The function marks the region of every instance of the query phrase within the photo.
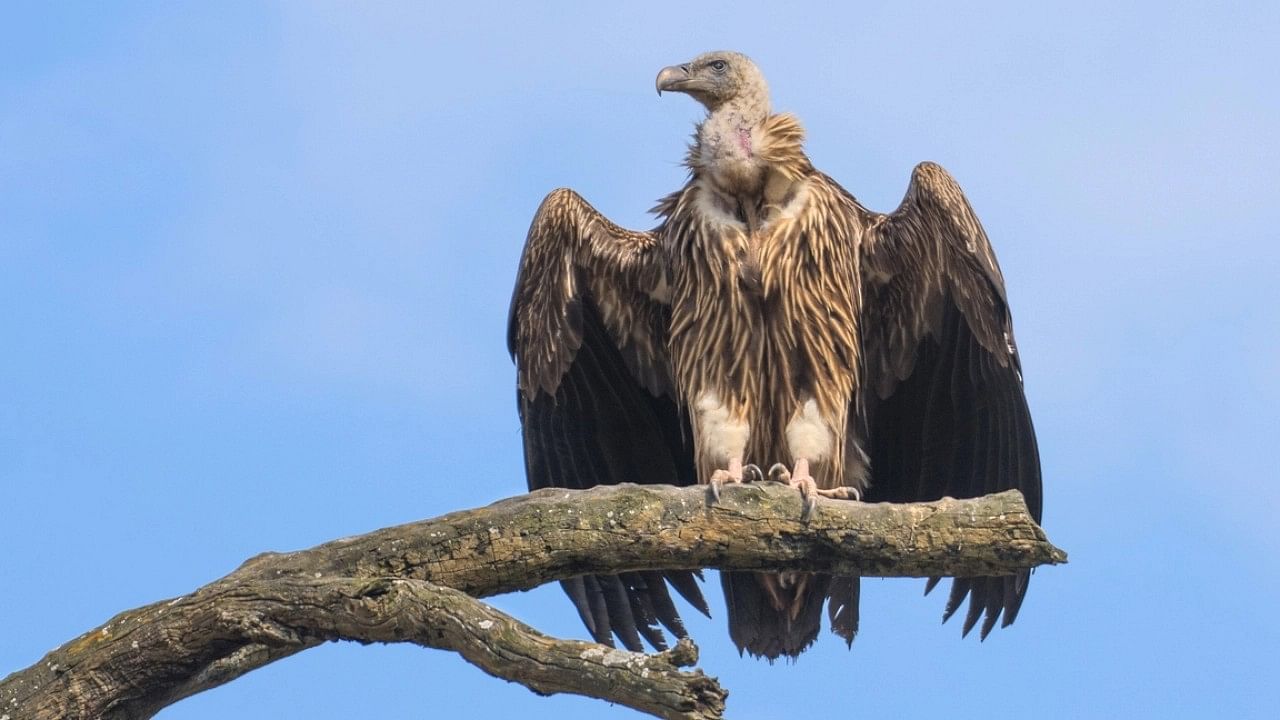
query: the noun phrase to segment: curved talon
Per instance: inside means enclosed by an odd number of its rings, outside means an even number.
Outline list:
[[[743,483],[746,468],[753,468],[755,473],[759,473],[758,467],[751,465],[744,468],[740,458],[735,458],[729,462],[729,468],[715,470],[708,481],[710,497],[710,501],[713,505],[721,500],[721,490],[724,485],[730,483]]]
[[[765,478],[759,466],[753,463],[744,466],[742,482],[746,483],[763,482]]]
[[[768,474],[769,481],[784,484],[790,485],[791,473],[789,469],[782,463],[776,463],[770,467]]]
[[[836,499],[861,501],[861,491],[854,487],[843,486],[827,489],[819,488],[808,469],[808,461],[802,458],[797,460],[794,473],[781,463],[776,463],[769,468],[768,477],[770,481],[788,485],[800,491],[804,505],[802,519],[808,519],[816,507],[818,496]]]
[[[716,503],[720,501],[721,497],[721,489],[725,483],[733,481],[728,471],[721,469],[717,469],[712,475],[709,481],[709,490],[711,502]]]

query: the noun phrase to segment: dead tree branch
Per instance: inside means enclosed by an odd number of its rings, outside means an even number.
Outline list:
[[[0,681],[0,719],[51,718],[146,718],[179,699],[224,683],[275,660],[328,641],[405,642],[455,651],[490,674],[522,684],[541,694],[568,692],[600,698],[666,718],[720,718],[726,694],[713,677],[679,668],[696,664],[697,649],[686,640],[671,651],[650,656],[548,637],[472,598],[527,588],[576,575],[652,569],[712,567],[739,570],[808,570],[874,576],[999,575],[1067,559],[1031,519],[1018,492],[1008,492],[971,500],[905,504],[822,501],[805,521],[797,492],[768,484],[727,488],[720,502],[708,507],[704,489],[663,486],[620,486],[577,492],[546,490],[475,509],[327,543],[306,551],[257,555],[226,577],[185,596],[132,610],[56,649],[34,665]]]

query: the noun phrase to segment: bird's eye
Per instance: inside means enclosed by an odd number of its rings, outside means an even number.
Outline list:
[[[722,72],[726,69],[727,65],[726,61],[720,60],[716,60],[710,63],[710,67],[717,72]]]

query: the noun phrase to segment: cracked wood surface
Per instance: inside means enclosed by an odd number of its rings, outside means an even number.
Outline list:
[[[0,682],[0,715],[11,719],[80,717],[145,718],[181,698],[222,684],[267,663],[327,641],[408,642],[456,651],[492,675],[523,684],[540,693],[570,692],[610,700],[663,718],[721,718],[726,691],[700,671],[679,670],[697,661],[692,642],[654,656],[618,651],[591,643],[552,639],[469,597],[509,592],[580,574],[650,569],[711,567],[740,570],[804,570],[880,576],[996,575],[1067,560],[1032,520],[1016,490],[975,499],[906,504],[869,504],[821,499],[808,521],[802,521],[799,495],[786,487],[763,484],[726,487],[720,502],[708,507],[705,487],[624,486],[578,491],[544,490],[474,509],[327,543],[305,551],[256,555],[229,575],[188,595],[124,612]]]

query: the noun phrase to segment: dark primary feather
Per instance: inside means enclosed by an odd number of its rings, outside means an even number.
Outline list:
[[[661,363],[645,355],[643,349],[617,342],[604,321],[603,314],[582,266],[592,260],[589,247],[607,242],[608,238],[581,238],[572,232],[595,212],[575,195],[552,194],[535,220],[513,298],[508,338],[523,379],[516,396],[522,424],[529,489],[560,487],[575,489],[626,482],[696,484],[688,432],[670,396],[653,394],[646,386],[662,386]],[[579,577],[561,582],[595,641],[612,645],[615,634],[627,649],[642,651],[641,637],[658,650],[667,647],[660,625],[681,638],[687,633],[667,589],[668,582],[700,612],[709,612],[693,572],[674,571]],[[625,303],[648,310],[623,319],[632,323],[632,336],[662,324],[662,309],[641,299],[609,297],[614,306]],[[626,293],[627,283],[598,283],[596,293]],[[605,261],[603,269],[626,273],[622,263]],[[643,234],[630,234],[625,239],[644,241]],[[581,213],[567,222],[561,222],[569,212]],[[562,276],[566,266],[573,276]]]
[[[1002,276],[984,231],[955,181],[940,167],[927,162],[917,168],[904,203],[893,215],[882,217],[863,256],[866,275],[863,318],[864,390],[858,397],[873,479],[866,500],[903,502],[951,497],[966,498],[1009,489],[1020,489],[1036,522],[1041,518],[1041,476],[1035,436],[1024,393]],[[955,578],[944,612],[944,621],[958,611],[967,596],[970,602],[962,630],[965,635],[982,619],[980,635],[984,638],[1000,619],[1006,626],[1015,620],[1028,586],[1028,572],[1009,577]],[[927,584],[926,593],[938,583],[936,577]]]
[[[525,452],[530,490],[555,486],[581,490],[599,484],[616,484],[621,482],[695,484],[691,453],[676,441],[681,421],[670,399],[651,395],[628,374],[619,353],[608,338],[594,308],[587,304],[582,309],[582,345],[553,397],[542,393],[529,400],[521,393],[518,398],[525,435]],[[641,635],[657,649],[667,647],[658,626],[659,622],[679,638],[687,634],[666,589],[666,578],[701,612],[709,611],[692,573],[683,570],[665,573],[634,573],[586,578],[584,590],[575,579],[562,583],[597,641],[612,645],[610,634],[616,634],[627,649],[641,650]]]

